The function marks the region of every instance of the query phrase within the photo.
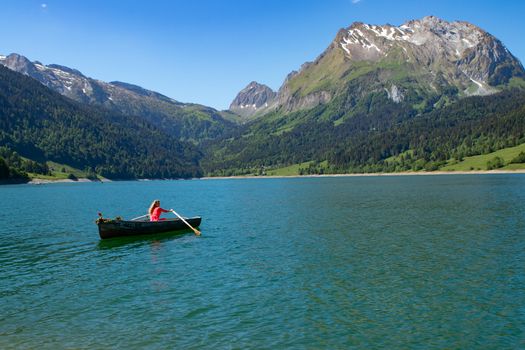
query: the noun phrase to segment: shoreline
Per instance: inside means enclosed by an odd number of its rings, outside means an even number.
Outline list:
[[[385,176],[421,176],[444,175],[485,175],[508,174],[525,174],[525,169],[521,169],[517,170],[484,170],[462,171],[443,171],[421,172],[408,172],[374,173],[358,173],[336,174],[323,174],[301,175],[246,175],[211,177],[202,177],[201,180],[226,179],[239,179],[262,178],[306,178],[329,177],[363,177],[378,176],[376,177]]]
[[[462,171],[444,171],[422,172],[401,172],[379,173],[358,173],[336,174],[323,174],[301,175],[249,175],[221,176],[213,177],[207,176],[199,178],[194,178],[191,180],[203,180],[226,179],[249,179],[280,178],[312,178],[335,177],[370,177],[393,176],[416,176],[449,175],[486,175],[509,174],[525,174],[525,169],[520,169],[516,170],[484,170]],[[34,178],[24,184],[38,185],[58,183],[77,183],[100,182],[112,182],[113,180],[106,179],[95,181],[85,178],[80,178],[76,181],[69,179],[57,179],[57,180]],[[146,181],[169,180],[179,180],[177,179],[135,179],[133,180],[122,180],[125,181]]]
[[[64,179],[58,179],[54,180],[50,179],[44,179],[34,178],[29,181],[25,183],[27,184],[36,185],[48,184],[59,183],[78,183],[99,182],[107,182],[112,181],[106,179],[102,180],[98,180],[96,181],[85,178],[78,178],[78,180]]]

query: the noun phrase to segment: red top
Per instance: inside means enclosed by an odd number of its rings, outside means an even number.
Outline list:
[[[156,207],[153,211],[151,215],[150,216],[150,221],[159,221],[159,220],[161,213],[169,212],[169,210],[166,210],[160,207]]]

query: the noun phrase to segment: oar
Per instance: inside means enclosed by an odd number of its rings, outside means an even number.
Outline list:
[[[148,214],[141,216],[131,219],[131,221],[133,221],[146,217],[150,215]]]
[[[189,227],[192,229],[196,236],[201,234],[201,232],[194,228],[182,217],[176,212],[173,210],[170,211],[172,212],[180,219]]]

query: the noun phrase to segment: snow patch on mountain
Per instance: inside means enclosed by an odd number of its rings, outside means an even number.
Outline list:
[[[395,43],[400,43],[402,48],[406,45],[444,47],[451,55],[460,58],[466,51],[475,47],[479,44],[486,33],[477,27],[466,22],[448,22],[432,16],[428,16],[420,20],[415,20],[409,21],[397,27],[390,25],[374,25],[359,23],[354,23],[347,31],[346,36],[343,37],[340,43],[341,47],[351,59],[353,56],[361,57],[362,55],[358,53],[354,54],[351,50],[356,49],[374,50],[387,56],[390,49],[396,46]]]

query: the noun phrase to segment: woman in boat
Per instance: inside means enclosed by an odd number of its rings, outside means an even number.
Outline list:
[[[168,210],[166,210],[160,207],[160,200],[154,200],[151,205],[149,209],[150,221],[154,221],[165,220],[164,218],[160,220],[160,216],[162,213],[166,213],[172,211],[172,209]]]

